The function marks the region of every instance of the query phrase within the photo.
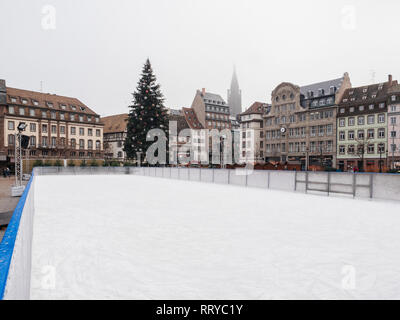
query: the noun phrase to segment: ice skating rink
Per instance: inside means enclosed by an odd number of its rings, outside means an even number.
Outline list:
[[[32,265],[31,299],[400,299],[400,202],[360,200],[285,192],[253,188],[128,175],[111,176],[37,176],[35,183],[35,208]]]

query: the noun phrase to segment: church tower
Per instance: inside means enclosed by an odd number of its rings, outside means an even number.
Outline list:
[[[229,108],[230,106],[230,114],[235,117],[242,112],[242,102],[241,91],[239,88],[239,84],[237,78],[236,72],[236,68],[235,68],[233,73],[230,90],[228,90],[228,99],[227,97]]]

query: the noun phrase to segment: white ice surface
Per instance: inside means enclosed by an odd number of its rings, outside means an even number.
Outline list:
[[[380,202],[299,194],[261,189],[127,175],[115,176],[37,176],[36,185],[31,299],[106,299],[110,298],[149,299],[335,299],[373,298],[377,299],[400,298],[400,204],[395,202]],[[53,270],[56,279],[52,283]]]

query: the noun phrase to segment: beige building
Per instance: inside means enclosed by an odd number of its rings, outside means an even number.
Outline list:
[[[106,159],[113,159],[117,160],[122,161],[126,159],[126,154],[123,149],[126,137],[127,130],[127,126],[128,114],[124,113],[125,114],[121,114],[104,117],[101,118],[101,121],[104,125],[104,130],[103,134],[104,142],[104,155]]]
[[[264,116],[265,120],[265,132],[264,136],[265,142],[265,161],[278,161],[282,163],[298,164],[305,168],[306,164],[330,167],[336,167],[336,127],[337,105],[346,89],[352,86],[349,77],[346,72],[343,77],[302,87],[286,82],[279,84],[272,93],[272,106]]]
[[[240,163],[251,163],[264,162],[264,122],[263,115],[268,112],[268,111],[271,106],[265,103],[255,102],[244,112],[239,115],[240,127]]]
[[[103,126],[98,115],[78,99],[74,98],[7,87],[4,80],[0,80],[0,161],[14,162],[15,137],[19,122],[25,122],[27,126],[23,134],[30,137],[29,149],[23,151],[23,157],[31,159],[90,159],[103,157]]]

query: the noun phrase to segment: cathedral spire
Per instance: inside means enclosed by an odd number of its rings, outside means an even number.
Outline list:
[[[230,108],[230,112],[232,116],[236,116],[242,112],[242,107],[241,90],[240,90],[236,72],[236,66],[234,66],[234,68],[231,83],[230,90],[228,90],[228,104]]]

